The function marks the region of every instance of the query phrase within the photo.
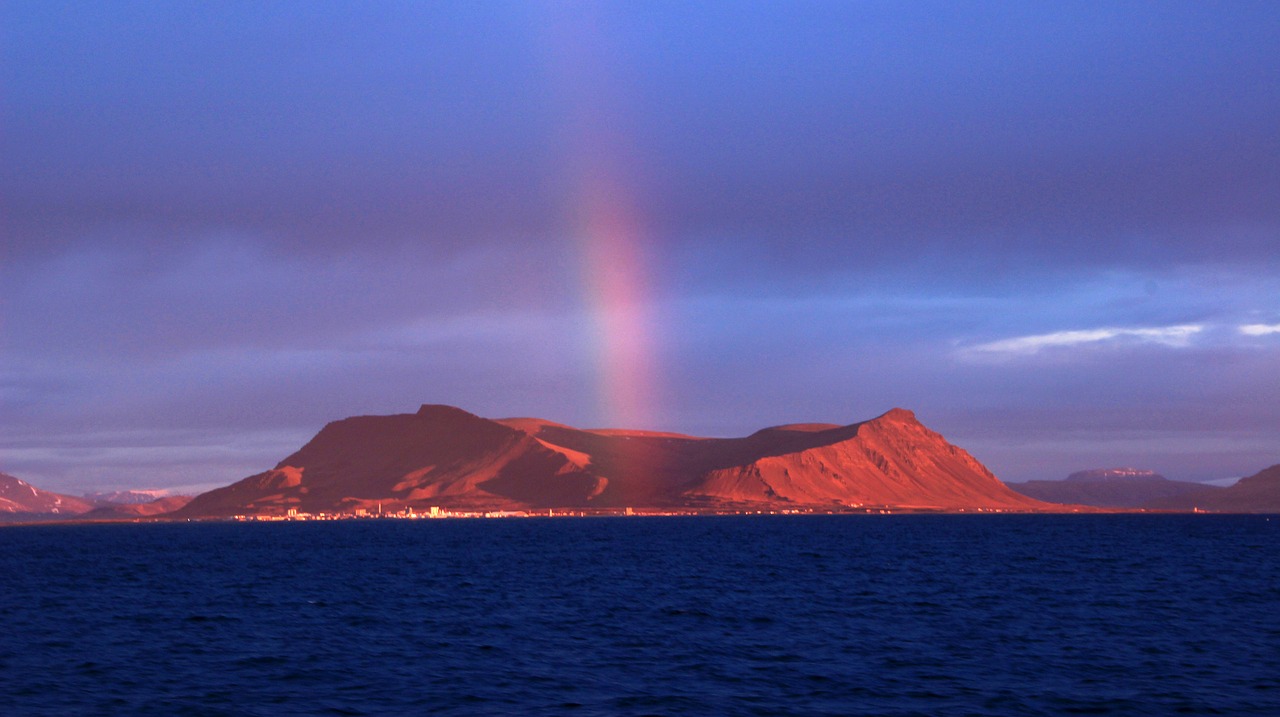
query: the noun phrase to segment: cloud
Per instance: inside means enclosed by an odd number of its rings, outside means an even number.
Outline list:
[[[1259,336],[1280,333],[1280,324],[1249,324],[1239,326],[1238,329],[1240,333],[1250,336]]]
[[[965,352],[970,354],[987,355],[1028,355],[1038,353],[1043,349],[1105,342],[1117,339],[1132,339],[1142,343],[1152,343],[1172,347],[1183,347],[1189,345],[1192,337],[1202,332],[1205,327],[1199,324],[1186,324],[1162,327],[1142,328],[1104,328],[1063,331],[1005,339],[969,347]]]

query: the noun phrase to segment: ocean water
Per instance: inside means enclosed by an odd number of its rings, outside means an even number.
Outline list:
[[[59,525],[0,528],[0,715],[847,715],[1280,714],[1280,516],[1147,516],[922,515],[393,521],[335,523]]]

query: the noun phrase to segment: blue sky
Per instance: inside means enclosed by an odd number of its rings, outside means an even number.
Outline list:
[[[410,412],[423,402],[450,403],[487,416],[535,415],[586,427],[635,419],[649,428],[728,436],[798,419],[850,423],[903,405],[1010,481],[1061,477],[1077,469],[1130,464],[1189,480],[1249,474],[1280,460],[1280,9],[1273,3],[545,3],[73,3],[1,1],[0,17],[0,469],[54,490],[225,484],[274,464],[330,420],[354,414]]]

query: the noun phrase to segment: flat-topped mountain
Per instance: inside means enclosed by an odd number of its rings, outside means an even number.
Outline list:
[[[797,424],[767,428],[742,438],[716,439],[646,431],[584,430],[536,418],[485,419],[451,406],[425,405],[415,414],[353,417],[328,424],[309,443],[270,470],[196,497],[174,517],[195,517],[283,513],[291,508],[310,513],[439,507],[457,510],[544,508],[683,507],[687,508],[885,506],[948,510],[992,509],[1033,511],[1058,509],[1010,490],[975,459],[917,421],[913,413],[898,408],[874,419],[849,425]]]
[[[1197,509],[1219,512],[1246,513],[1280,513],[1280,464],[1276,464],[1225,488],[1209,487],[1172,497],[1152,501],[1147,507],[1177,510],[1192,510]]]
[[[1168,480],[1165,476],[1150,470],[1126,467],[1118,468],[1102,468],[1079,471],[1072,473],[1066,477],[1065,481],[1080,482],[1135,482],[1155,480]]]
[[[1055,503],[1121,508],[1139,508],[1155,500],[1173,497],[1208,488],[1204,484],[1170,480],[1153,471],[1131,468],[1107,468],[1081,471],[1070,474],[1063,480],[1041,480],[1009,484],[1013,490],[1038,500]]]
[[[11,475],[0,473],[0,520],[13,521],[67,517],[82,514],[92,509],[94,505],[86,500],[39,489]]]

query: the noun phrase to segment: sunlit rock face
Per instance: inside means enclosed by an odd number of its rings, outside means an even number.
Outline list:
[[[1050,506],[1012,491],[974,458],[921,424],[910,411],[895,409],[874,419],[848,425],[796,424],[767,428],[743,438],[714,439],[648,431],[579,429],[535,418],[485,419],[454,407],[426,405],[414,414],[354,417],[330,423],[305,446],[272,469],[198,497],[174,515],[192,517],[284,512],[293,509],[312,513],[423,508],[480,509],[654,507],[895,507],[948,510],[988,509],[1039,510]]]

